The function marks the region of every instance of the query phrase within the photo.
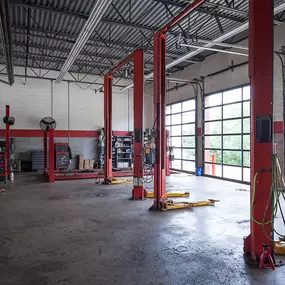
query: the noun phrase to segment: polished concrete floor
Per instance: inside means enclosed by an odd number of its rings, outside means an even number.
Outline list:
[[[248,186],[207,178],[178,174],[169,178],[167,182],[169,191],[191,191],[191,200],[212,198],[222,200],[215,206],[165,212],[155,212],[147,211],[153,201],[129,201],[132,184],[105,186],[95,184],[94,180],[76,181],[65,181],[48,184],[39,181],[37,175],[18,176],[7,192],[0,195],[0,285],[52,285],[56,284],[69,285],[107,285],[111,284],[132,285],[227,284],[263,284],[285,285],[285,267],[280,267],[276,271],[251,269],[244,263],[242,250],[243,238],[249,232],[249,197]]]

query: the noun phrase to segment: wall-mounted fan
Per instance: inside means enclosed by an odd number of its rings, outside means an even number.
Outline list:
[[[42,119],[41,120],[39,124],[41,129],[42,130],[46,132],[50,131],[51,129],[55,130],[57,125],[56,122],[53,118],[49,117],[45,117]]]

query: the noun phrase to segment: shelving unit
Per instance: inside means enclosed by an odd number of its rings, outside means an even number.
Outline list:
[[[132,158],[132,151],[133,153],[132,146],[132,137],[130,136],[121,136],[123,137],[114,136],[112,139],[112,147],[113,167],[116,168],[131,168],[133,159]]]

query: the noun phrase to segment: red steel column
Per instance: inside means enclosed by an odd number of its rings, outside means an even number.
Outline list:
[[[264,222],[270,221],[272,217],[272,197],[270,194],[271,190],[272,174],[270,171],[265,171],[272,168],[272,143],[260,143],[256,142],[256,116],[272,116],[273,112],[272,108],[273,94],[273,33],[273,0],[249,0],[249,74],[251,85],[251,196],[251,203],[253,198],[254,182],[254,177],[257,172],[256,191],[252,211],[252,215],[256,221]],[[263,249],[262,244],[268,244],[271,255],[273,254],[272,229],[272,224],[270,223],[263,226],[257,223],[251,217],[250,230],[250,235],[244,241],[244,251],[251,255],[252,259],[259,264]],[[269,200],[269,207],[265,218],[264,215]]]
[[[170,176],[170,131],[168,130],[166,130],[166,176]]]
[[[112,146],[112,76],[108,75],[105,75],[104,78],[104,127],[105,139],[104,160],[105,158],[104,167],[104,182],[102,183],[109,184],[111,179],[112,179]]]
[[[134,175],[133,179],[134,183],[134,187],[132,193],[132,199],[141,200],[146,198],[147,194],[143,184],[143,170],[142,153],[144,141],[143,130],[143,110],[144,88],[144,54],[143,50],[136,50],[134,53],[134,100],[133,104],[134,110],[134,168]],[[136,137],[140,134],[140,138]]]
[[[44,150],[44,174],[45,176],[45,172],[47,168],[47,132],[44,132],[44,138],[43,142]]]
[[[11,176],[11,171],[10,150],[10,126],[7,121],[6,124],[6,130],[5,134],[6,142],[5,141],[6,148],[7,166],[7,176],[9,180]],[[8,121],[9,116],[10,118],[10,106],[8,105],[6,105],[6,116]]]
[[[156,132],[157,135],[156,140],[156,163],[154,166],[154,194],[155,200],[152,209],[156,209],[158,210],[162,207],[160,202],[166,198],[165,170],[166,164],[166,140],[165,117],[165,95],[166,73],[166,35],[160,32],[154,35],[154,102],[154,116]]]
[[[50,183],[54,182],[54,171],[55,165],[54,156],[55,158],[54,151],[54,129],[50,129],[49,134],[49,181]]]

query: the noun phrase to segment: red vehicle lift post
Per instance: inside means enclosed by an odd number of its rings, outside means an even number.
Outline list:
[[[44,135],[43,143],[44,153],[44,176],[48,178],[48,182],[52,184],[55,180],[55,174],[54,151],[54,129],[51,129],[47,132],[43,131]],[[47,158],[49,158],[49,164],[47,159]]]
[[[104,176],[104,183],[109,184],[113,178],[112,169],[112,74],[131,60],[134,60],[134,101],[133,105],[134,111],[134,177],[134,187],[132,193],[132,199],[145,199],[147,195],[143,185],[142,151],[144,142],[143,135],[143,107],[144,85],[144,50],[136,50],[105,75],[104,80],[104,115],[105,121],[104,125],[105,137],[105,153]]]
[[[250,235],[244,239],[244,250],[259,267],[268,267],[275,268],[271,262],[274,252],[272,229],[272,223],[270,222],[272,218],[272,197],[271,193],[272,175],[271,171],[272,167],[272,142],[265,142],[261,143],[257,142],[256,117],[261,116],[272,117],[273,111],[272,102],[273,104],[273,56],[274,52],[273,47],[274,34],[273,29],[273,0],[249,0],[249,73],[251,88],[251,183],[250,200],[254,199],[251,211],[250,231]],[[264,264],[264,257],[268,259]],[[269,205],[267,212],[266,209],[267,205]],[[272,129],[272,119],[271,121],[271,131]],[[267,216],[264,217],[265,210]],[[266,34],[266,40],[263,39]]]
[[[9,181],[11,177],[11,169],[10,152],[10,125],[8,122],[4,125],[6,125],[5,136],[6,155],[7,159],[7,177]],[[10,116],[10,106],[8,105],[6,105],[6,118],[9,118]]]
[[[154,128],[156,128],[156,162],[154,166],[154,194],[155,202],[150,209],[161,210],[161,201],[166,200],[166,180],[165,182],[166,174],[166,127],[165,129],[166,90],[166,35],[169,30],[183,19],[194,10],[205,2],[205,0],[198,0],[190,4],[158,32],[154,36],[154,84],[154,115],[155,121]]]

